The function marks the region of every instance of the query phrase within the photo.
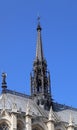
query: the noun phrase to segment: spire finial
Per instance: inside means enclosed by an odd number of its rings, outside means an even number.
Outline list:
[[[40,16],[38,16],[37,20],[38,22],[37,31],[42,29],[40,25]]]
[[[4,71],[2,74],[2,87],[4,91],[7,87],[6,79],[7,75]]]

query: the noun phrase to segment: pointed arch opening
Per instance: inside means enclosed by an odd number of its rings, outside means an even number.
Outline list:
[[[23,122],[20,120],[18,120],[17,123],[17,130],[24,130],[25,127]]]
[[[0,122],[0,130],[10,130],[11,123],[9,123],[11,122],[6,119],[1,119]]]
[[[9,126],[6,122],[2,122],[1,124],[0,122],[0,130],[9,130]]]
[[[45,130],[39,125],[34,125],[32,129],[33,130]]]

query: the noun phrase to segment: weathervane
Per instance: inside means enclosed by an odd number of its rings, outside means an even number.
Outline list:
[[[38,19],[38,23],[40,23],[40,16],[38,16],[37,21]]]

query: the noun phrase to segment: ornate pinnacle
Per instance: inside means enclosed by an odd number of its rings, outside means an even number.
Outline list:
[[[49,114],[49,120],[54,121],[56,121],[54,119],[54,115],[53,111],[52,106],[51,106]]]
[[[70,126],[74,126],[74,121],[72,115],[72,113],[70,113],[69,125]]]

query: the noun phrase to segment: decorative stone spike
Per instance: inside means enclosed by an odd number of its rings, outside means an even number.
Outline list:
[[[54,121],[54,116],[52,108],[52,106],[51,106],[49,114],[49,120]]]
[[[74,122],[71,114],[70,112],[69,124],[67,128],[69,128],[66,130],[74,130]]]
[[[69,125],[70,126],[74,126],[74,122],[73,119],[71,112],[70,114]]]
[[[30,108],[31,109],[30,107],[30,103],[28,101],[26,112],[26,127],[25,125],[26,129],[27,130],[32,130],[32,122],[31,117],[32,119],[31,112]]]
[[[49,114],[49,118],[47,124],[48,130],[54,130],[54,122],[55,124],[54,114],[52,108],[52,106],[51,106]]]
[[[31,113],[30,108],[31,110],[29,100],[28,102],[26,111],[26,115],[30,115]]]

